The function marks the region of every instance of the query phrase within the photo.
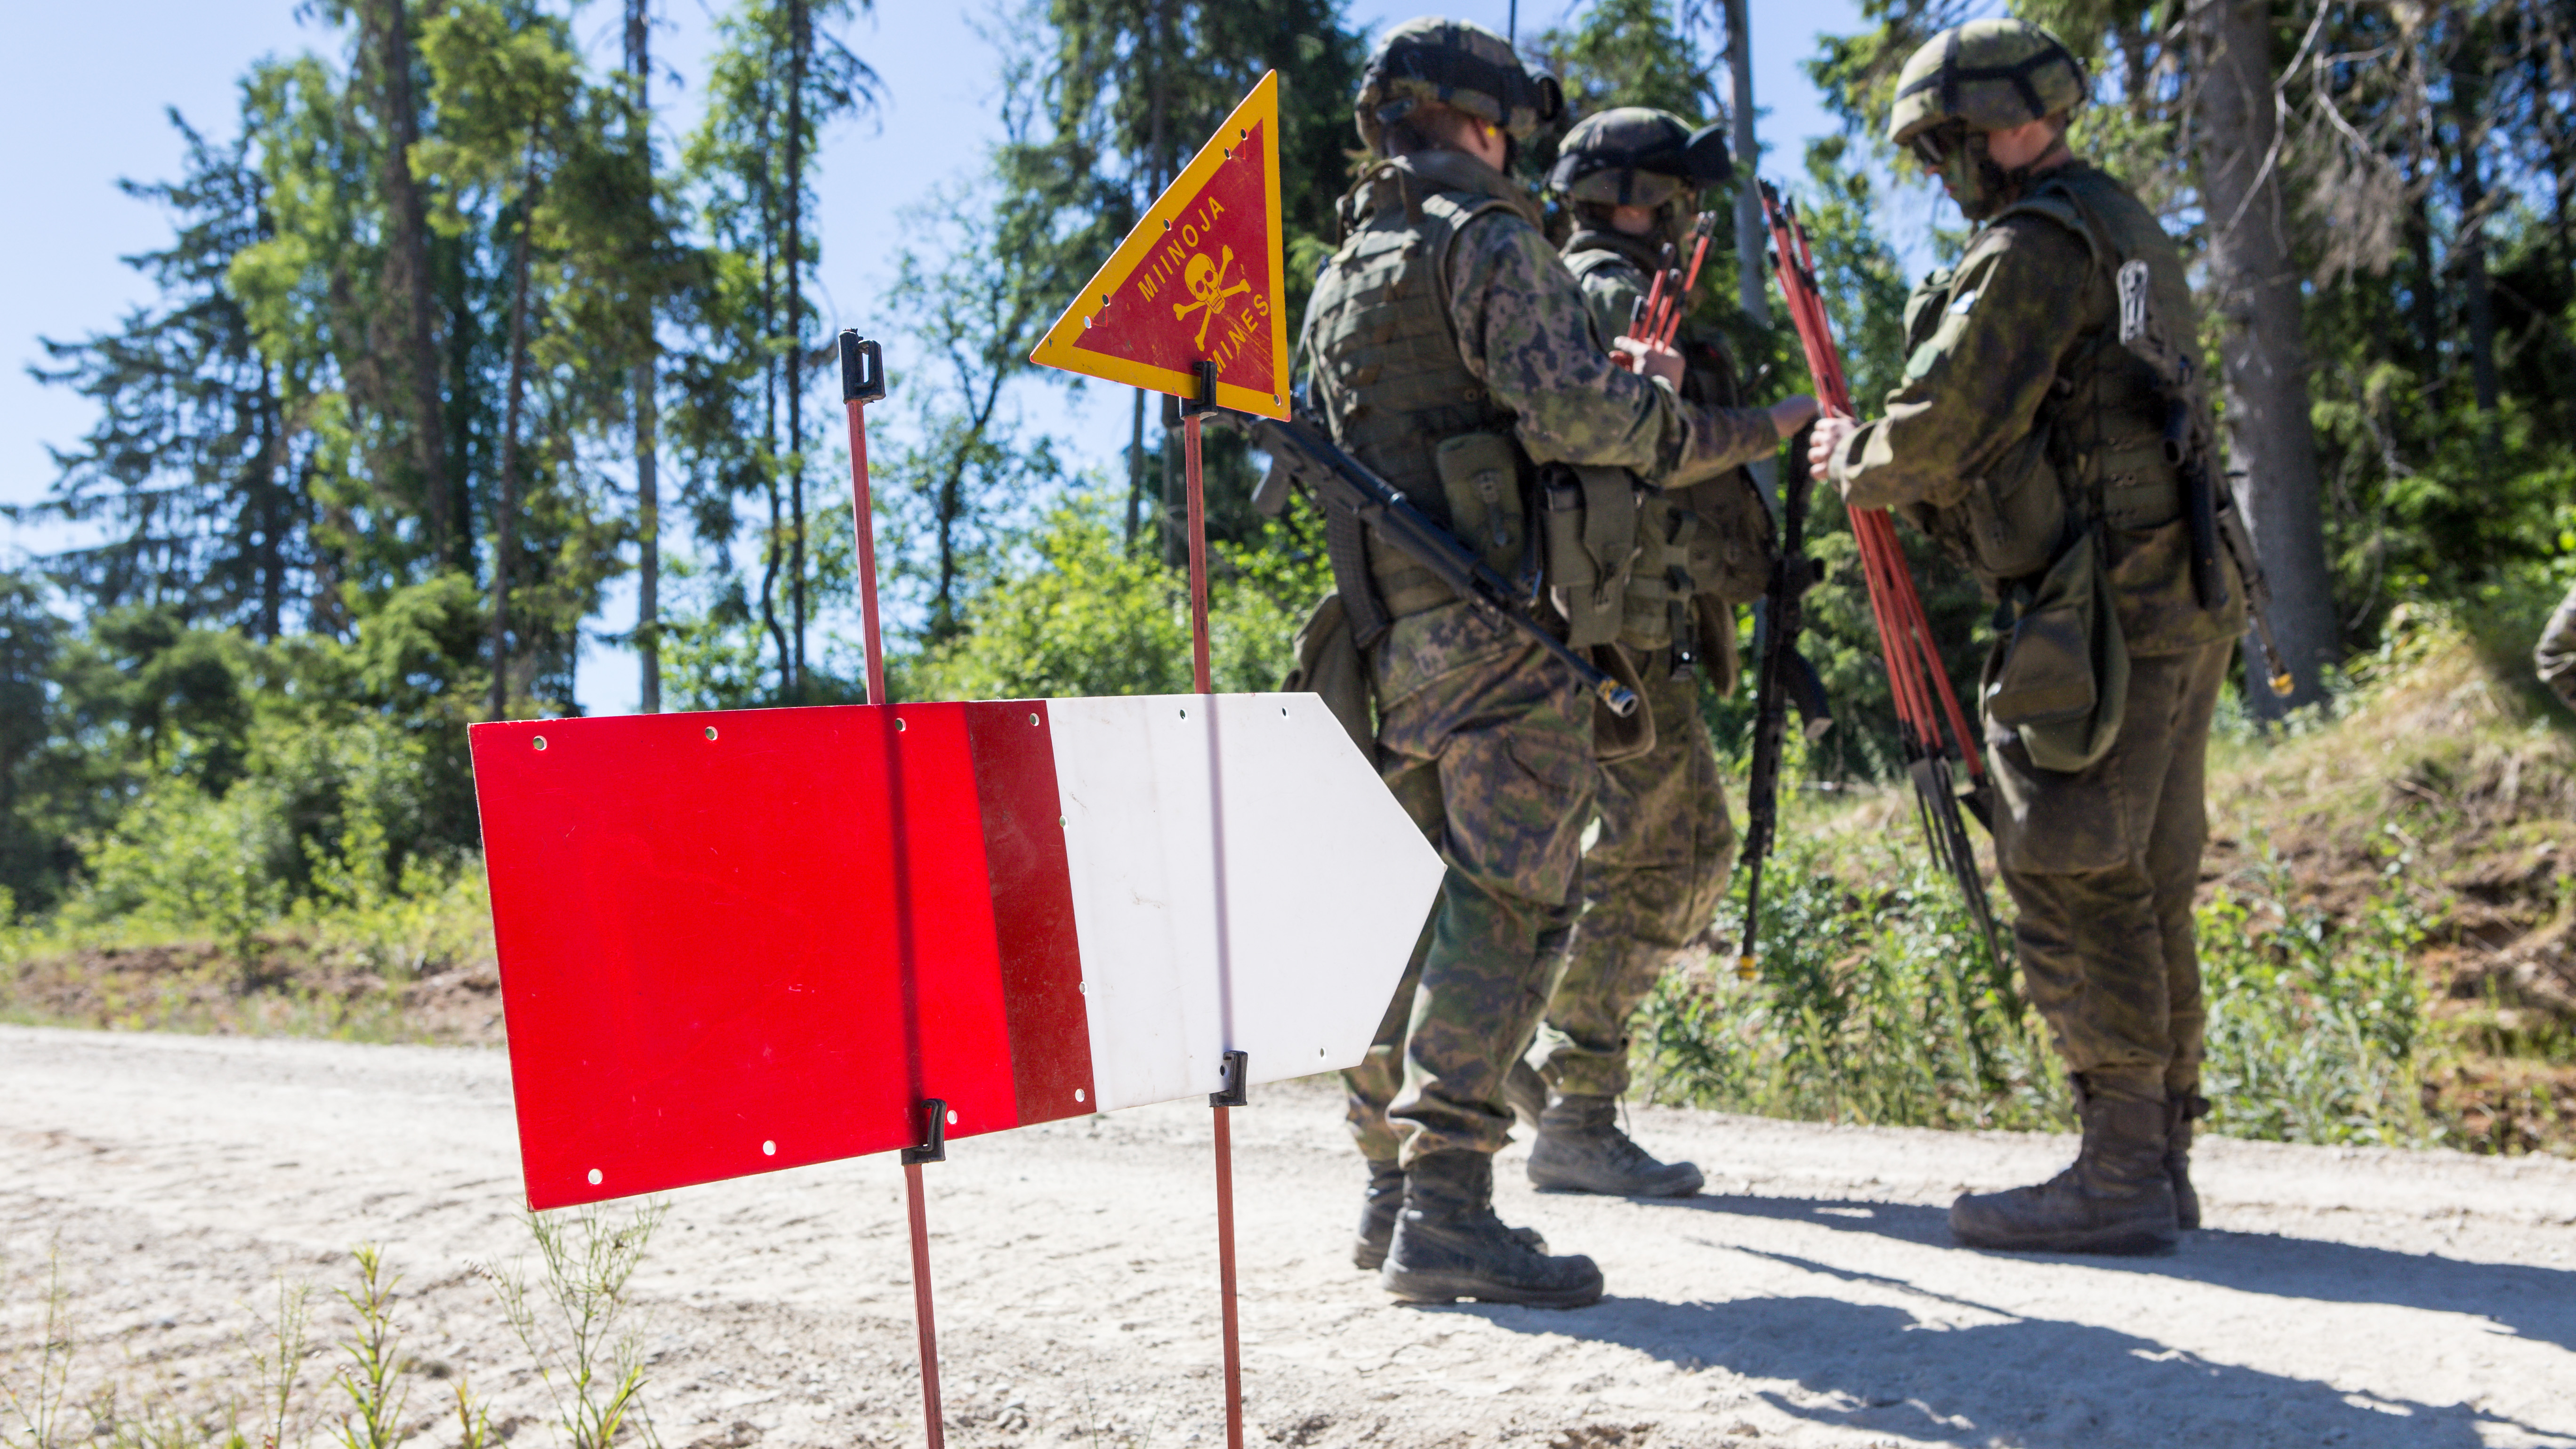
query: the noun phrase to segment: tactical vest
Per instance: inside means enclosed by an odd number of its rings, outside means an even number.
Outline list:
[[[2085,284],[2068,304],[2086,309],[2089,323],[2064,361],[2030,432],[1953,506],[1912,505],[1903,511],[2000,596],[2034,580],[2097,524],[2127,653],[2140,656],[2170,653],[2233,636],[2243,628],[2243,589],[2232,589],[2227,606],[2202,609],[2190,584],[2182,480],[2163,449],[2166,400],[2151,369],[2119,343],[2116,273],[2130,259],[2147,262],[2152,304],[2168,333],[2193,346],[2195,313],[2180,256],[2154,215],[2112,175],[2080,161],[2048,173],[1990,224],[2023,215],[2046,218],[2083,240],[2092,263]],[[1908,352],[1928,346],[1951,302],[1952,271],[1931,275],[1907,303]]]
[[[1716,632],[1701,615],[1722,619],[1724,643],[1710,637],[1692,641],[1723,689],[1732,682],[1733,605],[1759,599],[1767,584],[1774,550],[1772,521],[1748,472],[1738,469],[1680,490],[1645,490],[1637,495],[1636,554],[1626,593],[1618,641],[1636,650],[1662,649],[1690,628],[1705,636]],[[1563,259],[1592,299],[1596,277],[1643,296],[1658,258],[1649,242],[1587,229],[1569,243]],[[1687,400],[1715,406],[1740,405],[1731,361],[1721,346],[1685,338],[1686,371],[1681,392]],[[1595,308],[1591,315],[1595,330],[1617,329],[1598,339],[1604,346],[1627,325]]]
[[[1312,396],[1335,440],[1432,517],[1500,555],[1527,551],[1526,458],[1510,440],[1516,420],[1465,366],[1449,311],[1451,255],[1459,233],[1472,219],[1505,210],[1537,223],[1524,192],[1488,189],[1504,179],[1466,159],[1435,151],[1382,162],[1371,168],[1339,205],[1344,242],[1322,270],[1310,299],[1303,346],[1312,360]],[[1504,439],[1502,458],[1474,475],[1486,479],[1490,517],[1457,518],[1441,476],[1440,446],[1472,435]],[[1388,615],[1399,617],[1435,606],[1454,595],[1427,570],[1374,539],[1368,550],[1371,572]]]
[[[2107,173],[2080,162],[2046,174],[2031,193],[1999,213],[1992,225],[2020,215],[2046,217],[2083,239],[2094,267],[2083,294],[2069,303],[2093,307],[2099,314],[2063,363],[2031,435],[2013,448],[1953,507],[1908,509],[1915,521],[1992,587],[2044,570],[2065,545],[2098,520],[2113,532],[2157,529],[2180,518],[2180,478],[2163,451],[2164,400],[2151,369],[2119,344],[2112,276],[2133,257],[2148,262],[2157,314],[2175,320],[2193,316],[2181,259],[2155,217]],[[1906,327],[1909,352],[1929,344],[1950,304],[1954,272],[1935,272],[1907,303]]]

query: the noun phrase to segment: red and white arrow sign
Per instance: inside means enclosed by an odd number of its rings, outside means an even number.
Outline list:
[[[1315,695],[1263,694],[839,707],[478,724],[471,731],[529,1201],[542,1209],[891,1149],[919,1141],[923,1099],[946,1100],[955,1137],[1218,1090],[1223,1052],[1246,1051],[1253,1083],[1348,1067],[1363,1057],[1438,887],[1443,865]]]

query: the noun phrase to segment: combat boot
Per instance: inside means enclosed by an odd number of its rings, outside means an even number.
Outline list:
[[[1368,1160],[1369,1175],[1353,1256],[1354,1265],[1364,1270],[1376,1271],[1385,1261],[1398,1214],[1402,1206],[1405,1175],[1400,1165],[1393,1161]]]
[[[2075,1164],[2045,1184],[1989,1194],[1964,1194],[1951,1206],[1950,1223],[1955,1238],[1964,1246],[2015,1251],[2133,1254],[2170,1250],[2178,1241],[2175,1196],[2166,1172],[2167,1106],[2163,1101],[2114,1098],[2086,1090],[2079,1081],[2077,1094],[2083,1127],[2083,1143]]]
[[[1693,1163],[1658,1161],[1627,1136],[1616,1124],[1617,1102],[1606,1096],[1567,1094],[1556,1097],[1543,1111],[1528,1163],[1528,1178],[1538,1190],[1639,1197],[1688,1197],[1703,1187],[1703,1175]]]
[[[1602,1296],[1602,1275],[1588,1256],[1546,1256],[1501,1222],[1491,1207],[1492,1158],[1469,1150],[1423,1154],[1407,1170],[1404,1203],[1380,1277],[1381,1285],[1405,1302],[1448,1303],[1462,1298],[1546,1308],[1575,1308],[1595,1303]]]
[[[2189,1178],[2189,1152],[2193,1137],[2192,1120],[2207,1115],[2211,1105],[2207,1099],[2188,1092],[2169,1096],[2166,1105],[2166,1141],[2163,1163],[2174,1196],[2178,1228],[2196,1231],[2201,1225],[2200,1203]]]
[[[1405,1172],[1396,1162],[1369,1160],[1370,1179],[1364,1194],[1363,1209],[1352,1256],[1356,1266],[1367,1271],[1377,1271],[1386,1259],[1403,1199]],[[1542,1256],[1548,1250],[1543,1236],[1532,1227],[1509,1228],[1510,1233]]]
[[[1536,1133],[1547,1104],[1548,1090],[1540,1074],[1524,1058],[1515,1057],[1506,1073],[1502,1089],[1504,1102],[1524,1129]]]

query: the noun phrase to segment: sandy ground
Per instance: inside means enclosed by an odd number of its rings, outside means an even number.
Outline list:
[[[1709,1168],[1708,1196],[1657,1204],[1534,1195],[1520,1180],[1517,1147],[1503,1157],[1503,1212],[1602,1262],[1612,1296],[1584,1311],[1396,1307],[1346,1257],[1359,1176],[1325,1086],[1263,1090],[1235,1119],[1250,1444],[1681,1446],[1689,1445],[2370,1446],[2576,1445],[2576,1164],[2212,1142],[2198,1170],[2213,1227],[2161,1259],[2097,1260],[1971,1253],[1948,1245],[1941,1206],[1957,1191],[2042,1177],[2072,1151],[2068,1139],[1820,1127],[1654,1109],[1635,1114],[1640,1137]],[[36,1283],[57,1240],[78,1329],[75,1389],[118,1380],[128,1416],[154,1401],[201,1407],[248,1388],[244,1347],[279,1275],[327,1289],[350,1282],[349,1246],[375,1239],[406,1276],[398,1304],[422,1445],[456,1441],[439,1407],[462,1370],[523,1445],[555,1442],[546,1399],[473,1266],[525,1255],[505,1058],[487,1051],[0,1028],[0,1387],[32,1382]],[[1207,1109],[1170,1106],[960,1142],[928,1176],[951,1444],[1222,1444]],[[653,1361],[646,1402],[669,1448],[921,1443],[899,1168],[872,1159],[677,1192],[638,1282]],[[332,1398],[308,1387],[307,1411],[323,1422]]]

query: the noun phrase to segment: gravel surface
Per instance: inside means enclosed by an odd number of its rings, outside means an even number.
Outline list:
[[[1503,1214],[1602,1262],[1611,1296],[1588,1311],[1397,1307],[1347,1260],[1360,1173],[1325,1083],[1262,1090],[1234,1124],[1250,1444],[1645,1446],[2576,1446],[2576,1164],[2207,1141],[2196,1171],[2212,1224],[2169,1257],[2128,1260],[1982,1254],[1949,1245],[1942,1208],[1956,1191],[2036,1180],[2068,1159],[2070,1138],[1829,1127],[1644,1108],[1631,1125],[1651,1149],[1700,1161],[1712,1190],[1680,1204],[1537,1196],[1521,1180],[1519,1147],[1501,1158]],[[351,1245],[375,1240],[403,1275],[396,1313],[416,1375],[408,1413],[424,1446],[455,1444],[452,1391],[461,1374],[521,1446],[557,1443],[550,1405],[476,1267],[526,1256],[506,1061],[496,1051],[0,1028],[0,1388],[31,1385],[44,1265],[56,1244],[72,1305],[75,1396],[118,1385],[117,1418],[200,1413],[252,1390],[246,1359],[277,1278],[313,1283],[324,1344],[345,1332]],[[1208,1111],[1173,1105],[961,1141],[927,1174],[950,1444],[1221,1445]],[[636,1281],[652,1363],[645,1402],[668,1449],[921,1443],[900,1169],[877,1158],[680,1191]],[[338,1408],[328,1346],[312,1357],[303,1407],[317,1438]]]

